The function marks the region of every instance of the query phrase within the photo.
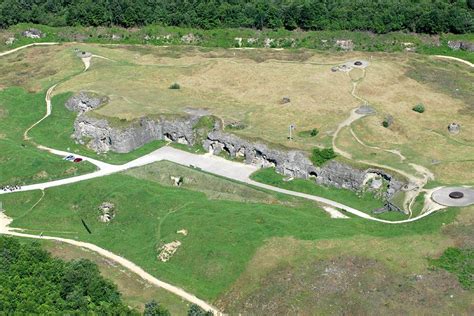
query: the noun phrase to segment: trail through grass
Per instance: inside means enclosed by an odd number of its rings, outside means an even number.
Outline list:
[[[40,119],[44,114],[45,109],[44,100],[44,93],[29,93],[22,89],[13,87],[0,91],[0,181],[0,185],[19,183],[19,184],[45,182],[50,180],[68,177],[94,171],[96,167],[91,164],[84,162],[77,164],[62,160],[62,158],[45,152],[35,148],[35,146],[29,142],[23,140],[23,132],[32,124]],[[44,129],[42,135],[46,138],[53,139],[56,134],[54,130],[48,129]]]

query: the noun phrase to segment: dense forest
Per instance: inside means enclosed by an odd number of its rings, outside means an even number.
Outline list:
[[[102,277],[96,265],[88,260],[80,260],[68,262],[53,258],[36,243],[21,243],[16,239],[4,237],[0,237],[0,314],[89,314],[116,315],[137,314],[122,303],[120,295],[115,285]]]
[[[448,32],[460,34],[474,32],[474,0],[83,0],[79,1],[65,0],[0,0],[0,27],[7,27],[18,23],[29,22],[53,26],[108,26],[112,25],[128,27],[156,24],[171,26],[191,27],[204,29],[241,27],[260,29],[268,28],[273,29],[331,30],[370,31],[377,33],[400,31],[435,34]]]

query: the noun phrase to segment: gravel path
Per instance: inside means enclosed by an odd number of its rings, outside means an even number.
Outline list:
[[[448,59],[460,62],[465,64],[471,67],[474,67],[474,64],[468,61],[458,58],[450,56],[439,55],[435,55],[433,56],[437,58]]]

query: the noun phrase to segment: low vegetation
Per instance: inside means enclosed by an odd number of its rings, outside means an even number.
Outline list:
[[[304,131],[298,132],[298,136],[301,137],[315,137],[319,134],[319,130],[316,128],[314,128],[310,130],[306,130]]]
[[[322,149],[318,148],[314,148],[312,152],[311,159],[311,160],[315,165],[320,166],[324,165],[326,162],[337,157],[337,156],[334,151],[333,148],[326,148]]]
[[[340,189],[317,185],[314,180],[294,179],[291,181],[285,181],[283,176],[275,172],[274,168],[265,168],[254,173],[251,177],[253,180],[274,186],[294,191],[320,196],[342,203],[368,213],[372,210],[383,206],[383,201],[375,198],[374,194],[367,192],[362,195],[346,189]]]
[[[14,238],[0,237],[0,302],[0,313],[9,314],[99,314],[131,315],[138,313],[129,309],[121,300],[120,294],[115,285],[101,276],[96,265],[87,260],[81,260],[66,262],[53,258],[36,243],[26,243],[22,244]]]
[[[461,285],[466,289],[470,290],[474,290],[474,249],[464,249],[449,247],[451,248],[446,249],[442,255],[437,259],[432,259],[431,264],[435,267],[444,269],[451,273],[456,275]]]
[[[425,112],[425,107],[422,103],[416,105],[411,109],[416,112],[421,113]]]
[[[174,84],[170,85],[169,89],[177,90],[181,88],[181,86],[177,83],[172,83]]]

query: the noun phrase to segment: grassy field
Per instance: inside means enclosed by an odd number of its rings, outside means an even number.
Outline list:
[[[62,157],[46,153],[35,148],[32,143],[23,140],[23,133],[29,126],[41,118],[45,110],[44,99],[44,93],[29,93],[20,88],[8,88],[0,92],[0,150],[2,154],[0,156],[0,185],[44,182],[55,179],[68,177],[84,173],[90,172],[95,170],[95,166],[86,162],[77,164],[62,160]],[[52,138],[52,133],[46,129],[45,137]]]
[[[359,82],[355,93],[364,98],[377,110],[377,114],[354,123],[353,132],[366,144],[383,148],[399,150],[406,158],[402,163],[397,156],[378,150],[368,150],[357,142],[347,129],[341,132],[336,144],[359,159],[384,163],[404,171],[414,172],[408,163],[417,163],[433,171],[437,180],[447,184],[455,182],[471,183],[472,173],[463,171],[473,169],[474,157],[471,150],[474,143],[473,116],[472,108],[474,93],[471,83],[474,75],[468,67],[451,61],[439,61],[429,57],[417,55],[356,52],[320,53],[308,50],[233,50],[202,48],[191,46],[158,47],[139,45],[102,45],[70,43],[52,48],[31,48],[9,56],[0,60],[6,70],[2,85],[20,85],[31,90],[42,88],[61,78],[62,82],[55,90],[55,111],[53,117],[32,133],[43,142],[64,149],[69,148],[91,154],[73,143],[69,137],[74,114],[66,112],[62,105],[70,94],[84,89],[110,97],[110,102],[93,113],[113,120],[132,120],[146,115],[165,114],[183,114],[190,108],[204,109],[223,120],[224,124],[240,122],[245,128],[230,131],[247,139],[258,139],[277,146],[310,150],[317,146],[328,146],[337,127],[360,102],[351,95],[353,81]],[[330,71],[333,65],[356,59],[366,59],[371,63],[364,73],[354,70],[349,73]],[[80,62],[73,52],[74,47],[110,58],[114,61],[94,58],[90,70],[80,74]],[[128,156],[108,154],[101,159],[114,163],[122,163],[161,145],[153,144]],[[447,124],[456,122],[462,125],[461,134],[453,136],[447,132]],[[44,130],[54,125],[60,139],[47,139]],[[386,115],[392,115],[396,122],[389,128],[382,128],[381,123]],[[287,141],[288,124],[296,124],[296,136],[293,141]],[[316,137],[298,136],[298,132],[307,131],[316,128],[320,131]],[[426,112],[422,114],[412,111],[413,104],[425,104]],[[31,79],[24,65],[41,65],[41,70],[33,69]],[[168,89],[173,82],[179,83],[182,89]],[[292,102],[285,104],[280,102],[283,97],[289,97]]]
[[[13,226],[25,228],[27,232],[55,235],[92,242],[126,257],[156,276],[183,287],[205,299],[215,300],[230,287],[244,270],[257,249],[269,238],[291,236],[300,240],[343,239],[363,235],[390,239],[399,236],[413,236],[434,233],[444,224],[453,220],[457,212],[453,210],[436,214],[422,221],[406,225],[385,225],[356,218],[348,220],[333,220],[313,203],[302,200],[284,198],[278,203],[259,203],[231,201],[226,197],[211,200],[204,194],[184,188],[171,188],[143,178],[153,177],[153,170],[148,170],[149,175],[138,178],[120,174],[47,190],[43,200],[33,209],[29,209],[40,197],[40,192],[17,193],[3,197],[3,204],[7,214],[14,218]],[[164,263],[157,261],[157,247],[172,240],[180,240],[183,244],[170,262]],[[98,206],[105,201],[112,201],[116,205],[117,215],[110,225],[98,222]],[[238,196],[242,189],[236,188],[234,183],[226,180],[218,180]],[[182,228],[190,232],[186,237],[175,233]],[[83,227],[81,219],[91,228],[91,235]],[[264,193],[256,191],[257,196]]]
[[[76,92],[80,90],[90,90],[110,97],[111,101],[94,113],[107,117],[132,120],[142,116],[162,113],[183,114],[190,108],[206,109],[225,123],[240,122],[245,128],[231,131],[247,139],[257,138],[271,144],[306,150],[330,144],[334,130],[360,102],[350,95],[353,80],[359,81],[356,93],[369,101],[378,113],[354,124],[353,132],[367,144],[388,149],[397,149],[407,158],[402,164],[396,156],[379,151],[372,155],[346,131],[342,131],[338,143],[341,148],[364,160],[383,161],[393,167],[413,172],[408,163],[418,163],[433,171],[441,182],[452,183],[455,178],[468,182],[472,175],[462,171],[472,167],[474,160],[471,149],[474,142],[471,105],[474,97],[470,83],[474,75],[467,67],[453,62],[439,61],[425,57],[400,54],[366,53],[335,53],[331,55],[305,51],[238,50],[232,51],[219,49],[205,50],[192,47],[159,48],[147,46],[102,46],[81,44],[79,48],[112,58],[116,61],[95,60],[89,72],[77,76],[58,87],[57,93]],[[357,58],[369,60],[371,64],[364,74],[336,72],[329,71],[332,65]],[[314,137],[296,136],[293,141],[287,141],[288,124],[296,124],[297,132],[318,128],[319,134]],[[451,136],[447,131],[447,124],[457,121],[462,127],[461,135]],[[381,126],[384,116],[392,114],[396,122],[388,129]],[[424,103],[428,111],[422,114],[412,111],[413,104]],[[173,82],[179,82],[180,90],[168,89]],[[291,102],[283,105],[279,102],[284,97],[290,97]],[[459,172],[451,170],[455,164]]]

